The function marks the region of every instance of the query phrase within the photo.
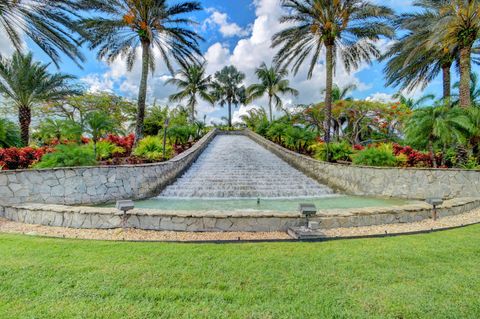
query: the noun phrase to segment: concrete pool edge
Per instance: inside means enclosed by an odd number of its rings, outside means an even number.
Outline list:
[[[165,211],[150,209],[135,209],[130,212],[125,225],[128,228],[163,231],[214,232],[262,232],[285,231],[290,227],[296,227],[304,224],[304,219],[299,213],[266,211],[253,212],[249,211],[238,213],[215,211]],[[112,229],[122,227],[122,217],[120,213],[112,208],[36,204],[0,205],[0,216],[12,221],[29,224],[84,229]],[[424,203],[418,203],[399,206],[341,209],[323,210],[311,220],[320,222],[321,229],[330,229],[416,222],[431,218],[432,211],[430,206]],[[448,200],[437,209],[439,218],[456,215],[468,212],[480,207],[480,198],[467,197]]]

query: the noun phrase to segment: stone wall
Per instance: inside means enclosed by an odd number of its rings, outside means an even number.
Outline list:
[[[335,189],[354,195],[360,195],[394,197],[412,199],[424,199],[430,197],[452,198],[459,197],[480,197],[480,171],[452,169],[426,169],[404,168],[362,167],[322,162],[286,149],[247,129],[244,134],[274,153],[287,162],[311,177]]]
[[[191,165],[216,134],[216,129],[207,134],[191,148],[167,162],[138,165],[130,165],[68,168],[8,171],[0,171],[0,205],[22,203],[66,204],[66,205],[95,204],[110,202],[120,199],[141,199],[156,195],[166,186],[173,181],[186,169]]]
[[[290,227],[297,227],[305,224],[305,219],[298,212],[274,212],[270,211],[250,212],[239,212],[171,211],[164,211],[148,209],[135,209],[129,212],[126,219],[115,208],[83,207],[77,207],[57,205],[33,204],[0,206],[0,217],[4,217],[10,220],[23,223],[88,229],[92,228],[103,229],[110,229],[123,227],[150,230],[177,231],[285,231]],[[320,222],[321,229],[330,229],[342,227],[356,227],[387,224],[417,222],[431,217],[431,207],[425,203],[414,204],[391,207],[354,208],[350,209],[321,211],[309,220]],[[438,217],[455,215],[471,211],[480,206],[480,200],[473,198],[458,199],[448,200],[438,208]]]

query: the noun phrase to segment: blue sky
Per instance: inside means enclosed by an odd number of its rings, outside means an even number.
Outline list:
[[[270,63],[276,50],[270,48],[269,38],[281,28],[277,18],[283,14],[278,0],[202,0],[204,11],[194,14],[193,18],[199,23],[197,30],[206,40],[200,45],[208,64],[207,71],[213,73],[225,65],[233,64],[247,75],[246,84],[251,84],[255,79],[254,74],[255,68],[263,62]],[[111,91],[132,99],[136,98],[140,74],[139,64],[136,65],[131,73],[126,70],[124,61],[119,59],[110,65],[96,59],[95,52],[84,49],[87,60],[82,70],[65,58],[61,66],[60,71],[76,75],[89,91]],[[375,62],[372,66],[364,65],[359,69],[349,74],[341,66],[336,71],[335,82],[341,86],[353,83],[359,88],[352,95],[357,98],[389,99],[398,89],[385,87],[382,71],[383,65]],[[301,70],[297,76],[290,76],[291,85],[300,91],[299,98],[285,97],[285,104],[308,103],[320,101],[325,78],[323,66],[320,62],[311,80],[306,79],[306,70]],[[171,76],[159,62],[156,72],[150,77],[148,97],[149,101],[155,100],[161,104],[167,103],[168,95],[175,91],[175,87],[165,86],[164,82]],[[218,107],[214,108],[203,103],[199,107],[199,118],[207,113],[208,121],[220,121],[221,117],[226,115],[226,110]],[[398,12],[413,11],[410,0],[376,0],[379,4],[388,5]],[[441,79],[437,78],[423,93],[419,91],[413,92],[412,96],[419,96],[425,93],[441,94]],[[28,41],[26,43],[37,59],[48,62],[46,56]],[[250,108],[265,105],[266,100],[260,100],[252,106],[243,107],[234,114],[236,118]],[[8,53],[8,48],[0,39],[0,53]],[[383,41],[380,46],[386,47],[388,41]],[[56,70],[52,65],[52,71]]]

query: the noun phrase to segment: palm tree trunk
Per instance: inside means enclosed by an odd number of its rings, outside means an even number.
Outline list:
[[[471,47],[463,47],[460,51],[460,82],[459,91],[460,107],[467,107],[471,106],[470,90],[471,80]]]
[[[229,100],[228,105],[228,125],[231,129],[232,125],[232,120],[231,107],[231,103]]]
[[[270,122],[273,122],[272,107],[272,97],[273,96],[269,95],[269,108]]]
[[[432,162],[434,168],[437,168],[437,164],[436,162],[435,155],[433,147],[433,141],[431,140],[429,140],[428,145],[428,147],[430,154]]]
[[[31,111],[30,107],[26,106],[20,106],[18,115],[20,128],[21,132],[21,137],[22,143],[24,146],[28,146],[29,142],[29,130],[31,122]]]
[[[446,63],[442,65],[443,85],[443,97],[445,100],[449,100],[451,95],[451,71],[450,73],[451,67],[451,63]]]
[[[325,142],[328,143],[330,142],[330,135],[332,116],[331,110],[332,108],[332,97],[333,75],[333,45],[330,44],[326,46],[326,79],[325,102],[326,113],[325,134]]]
[[[135,134],[135,145],[143,137],[144,129],[144,123],[146,102],[147,86],[149,67],[149,58],[150,60],[149,51],[149,47],[150,43],[146,40],[142,40],[142,69],[141,80],[138,97],[138,103],[136,123]]]

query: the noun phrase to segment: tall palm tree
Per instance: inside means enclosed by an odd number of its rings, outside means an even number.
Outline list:
[[[285,79],[288,74],[288,70],[281,68],[277,65],[269,67],[264,63],[256,70],[257,77],[261,83],[253,84],[247,88],[247,102],[250,102],[256,99],[258,99],[267,94],[268,98],[269,114],[270,122],[274,121],[273,120],[272,104],[274,101],[276,109],[282,109],[283,103],[279,95],[282,94],[289,94],[297,96],[299,91],[289,86],[289,80]]]
[[[350,84],[344,87],[340,87],[336,84],[333,84],[332,91],[332,102],[335,102],[343,100],[350,101],[354,98],[348,95],[353,91],[357,89],[357,86],[354,84]],[[323,90],[322,93],[325,93],[325,90]]]
[[[201,55],[198,46],[198,41],[202,39],[199,35],[186,27],[196,23],[183,15],[202,9],[198,2],[182,2],[169,6],[166,0],[84,0],[91,5],[86,7],[102,12],[100,16],[83,19],[82,24],[90,35],[91,40],[90,49],[98,48],[98,58],[111,62],[119,57],[126,58],[127,68],[131,70],[136,59],[137,48],[140,46],[142,54],[142,63],[141,78],[138,96],[138,106],[135,133],[137,142],[143,135],[143,130],[149,69],[153,72],[155,65],[153,50],[157,50],[168,69],[173,73],[172,59],[181,64],[185,64],[197,61],[196,55]]]
[[[59,73],[50,74],[47,70],[50,64],[44,64],[33,61],[33,57],[31,53],[26,55],[16,52],[11,59],[0,58],[0,93],[13,102],[18,111],[18,115],[21,132],[22,141],[24,145],[28,145],[31,120],[31,116],[32,108],[38,104],[47,101],[49,102],[61,100],[68,96],[81,93],[76,88],[69,85],[69,81],[75,79],[75,76]]]
[[[183,65],[181,69],[177,72],[175,76],[167,81],[166,84],[172,84],[177,86],[180,90],[179,92],[172,94],[169,98],[171,102],[179,102],[185,99],[188,99],[187,105],[190,110],[190,119],[191,123],[195,123],[196,107],[198,104],[198,98],[199,98],[213,105],[215,101],[211,93],[211,89],[213,88],[211,77],[206,75],[205,64],[195,64]]]
[[[473,72],[472,71],[471,76],[470,95],[471,105],[474,106],[479,106],[480,104],[480,95],[479,78],[477,73]],[[459,97],[456,93],[453,96],[453,104],[458,106],[459,102]],[[460,85],[460,82],[456,82],[453,86],[454,88],[459,89]]]
[[[384,69],[387,85],[397,86],[401,89],[409,92],[418,87],[425,88],[441,71],[443,78],[443,98],[447,100],[451,95],[451,67],[458,53],[457,47],[450,48],[440,42],[436,42],[433,47],[431,42],[432,32],[430,26],[436,22],[438,12],[428,10],[423,12],[403,14],[398,17],[395,22],[396,27],[407,32],[399,40],[392,45],[386,53],[382,56],[382,60],[389,59]]]
[[[474,44],[480,36],[480,0],[456,0],[452,1],[442,0],[418,0],[413,3],[430,11],[435,17],[435,23],[430,26],[432,30],[430,39],[432,48],[438,43],[442,43],[447,49],[458,48],[460,76],[459,94],[460,106],[465,107],[471,106],[470,91],[471,58],[472,50]]]
[[[5,32],[7,39],[15,48],[18,52],[22,50],[22,34],[24,34],[44,51],[51,59],[57,67],[60,60],[60,53],[64,54],[74,61],[78,65],[85,60],[83,55],[80,50],[80,41],[76,39],[75,34],[80,34],[86,36],[82,28],[77,24],[78,11],[81,7],[78,1],[72,0],[0,0],[0,27]]]
[[[245,78],[245,74],[239,71],[233,66],[226,66],[221,70],[216,72],[214,76],[213,89],[212,93],[216,100],[222,107],[226,105],[228,106],[228,123],[229,127],[232,127],[232,105],[236,107],[246,101],[246,89],[242,84]]]
[[[273,47],[282,46],[274,59],[283,66],[291,65],[295,75],[308,57],[311,56],[307,75],[310,79],[322,53],[322,48],[326,48],[326,82],[325,99],[326,113],[325,140],[328,144],[330,139],[333,75],[337,54],[339,55],[347,71],[358,67],[361,61],[371,62],[373,58],[379,57],[380,53],[373,42],[379,40],[380,36],[393,37],[394,31],[385,19],[393,17],[392,10],[384,6],[377,6],[366,0],[282,0],[282,5],[289,13],[281,18],[282,23],[289,24],[286,28],[273,36]]]
[[[473,128],[471,121],[463,109],[457,107],[452,108],[447,105],[439,105],[441,106],[429,107],[420,109],[414,112],[413,115],[407,123],[406,130],[406,136],[409,141],[415,145],[427,148],[431,155],[431,159],[434,167],[437,167],[434,150],[435,144],[439,144],[445,149],[448,144],[456,143],[465,144],[468,137]]]

